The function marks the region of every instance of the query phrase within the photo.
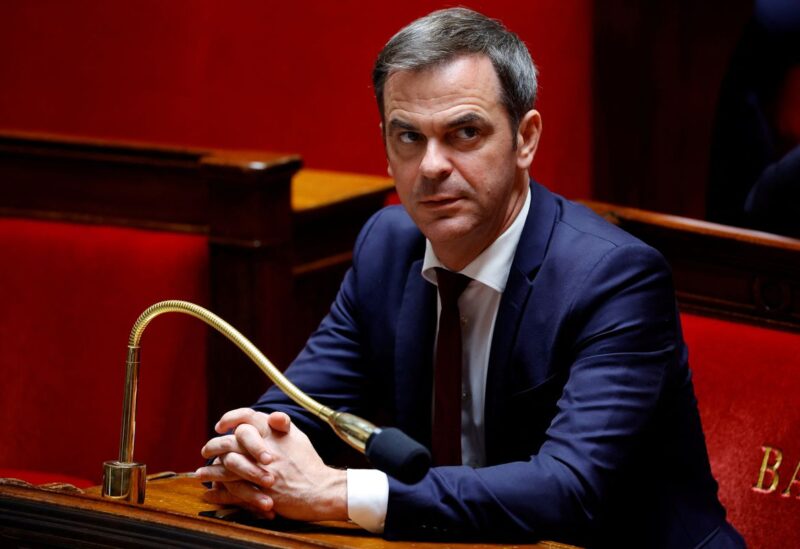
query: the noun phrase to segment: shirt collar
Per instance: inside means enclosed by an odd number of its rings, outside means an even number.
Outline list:
[[[528,188],[523,206],[512,224],[488,247],[477,257],[463,269],[459,272],[501,293],[504,291],[513,260],[530,207],[531,193]],[[426,239],[426,246],[422,269],[422,276],[428,281],[436,285],[435,268],[444,266],[435,254],[430,241]]]

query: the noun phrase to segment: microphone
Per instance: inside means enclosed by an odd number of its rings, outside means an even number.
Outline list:
[[[380,428],[368,421],[350,413],[336,411],[323,405],[306,394],[290,381],[246,338],[228,323],[204,308],[186,301],[170,300],[156,303],[144,311],[134,324],[129,339],[123,407],[119,460],[104,462],[102,496],[143,504],[145,493],[145,465],[133,461],[136,402],[141,336],[148,323],[161,314],[168,312],[181,312],[198,318],[224,335],[236,345],[288,396],[299,405],[328,424],[340,438],[360,452],[365,453],[370,462],[378,469],[404,483],[415,483],[421,480],[430,468],[431,456],[426,448],[396,428]]]
[[[413,484],[420,481],[427,473],[431,464],[431,456],[427,448],[426,448],[397,428],[390,427],[376,430],[367,440],[365,453],[370,462],[378,469],[406,484]]]

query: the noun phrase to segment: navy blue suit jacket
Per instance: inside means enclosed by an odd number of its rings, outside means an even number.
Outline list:
[[[669,269],[659,253],[590,212],[533,182],[531,207],[500,304],[490,351],[485,410],[486,467],[436,467],[414,486],[391,479],[385,535],[391,538],[468,536],[524,540],[550,538],[586,545],[654,547],[738,546],[738,535],[725,523],[725,514],[716,497],[717,485],[711,475],[681,334]],[[433,342],[436,320],[436,288],[420,276],[425,240],[402,207],[389,207],[376,214],[365,226],[354,249],[354,260],[330,312],[286,373],[301,388],[329,406],[398,427],[417,440],[430,446]],[[255,408],[287,410],[322,450],[332,442],[329,431],[272,388]]]

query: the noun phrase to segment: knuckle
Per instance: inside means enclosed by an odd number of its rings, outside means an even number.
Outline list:
[[[232,445],[230,436],[224,436],[217,439],[217,453],[227,453],[232,451]]]
[[[260,420],[260,422],[266,422],[270,415],[263,412],[257,411],[255,412],[254,413],[254,419]]]
[[[220,421],[224,423],[235,422],[241,421],[242,418],[246,418],[251,409],[242,407],[244,408],[238,408],[227,412],[221,417]]]
[[[226,469],[231,470],[235,472],[238,467],[237,459],[239,456],[234,453],[228,453],[220,456],[220,460],[222,464]]]

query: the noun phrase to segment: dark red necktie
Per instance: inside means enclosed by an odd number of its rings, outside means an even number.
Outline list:
[[[460,314],[457,300],[472,279],[468,277],[442,268],[436,268],[438,289],[441,301],[434,378],[433,435],[432,444],[433,458],[435,465],[461,465],[461,411],[462,375],[462,340]]]

